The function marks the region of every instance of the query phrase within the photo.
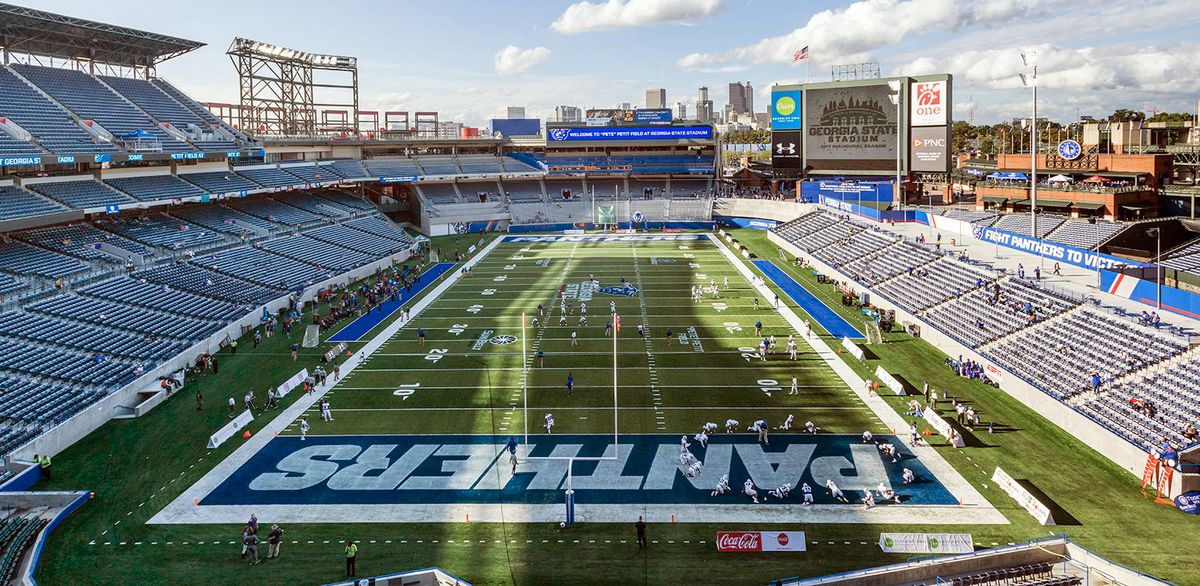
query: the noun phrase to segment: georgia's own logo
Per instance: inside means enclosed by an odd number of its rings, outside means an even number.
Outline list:
[[[516,337],[512,335],[499,335],[493,337],[489,340],[491,344],[496,345],[508,345],[513,343],[516,341]]]
[[[776,102],[775,108],[777,113],[782,116],[789,116],[795,112],[796,104],[795,100],[789,96],[781,96]]]
[[[940,87],[939,83],[934,82],[932,83],[917,83],[917,105],[922,106],[929,106],[940,105],[942,102]]]
[[[776,155],[792,155],[796,154],[796,147],[795,143],[776,143]]]

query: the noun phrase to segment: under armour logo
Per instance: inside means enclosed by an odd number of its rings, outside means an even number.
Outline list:
[[[777,143],[775,146],[776,154],[781,155],[787,154],[792,155],[796,154],[796,147],[795,143]]]

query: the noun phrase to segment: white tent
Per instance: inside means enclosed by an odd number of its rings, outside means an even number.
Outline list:
[[[1047,181],[1051,183],[1068,183],[1072,182],[1071,178],[1061,174],[1059,174],[1049,178]]]

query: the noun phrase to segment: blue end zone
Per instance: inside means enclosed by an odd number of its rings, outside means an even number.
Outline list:
[[[791,299],[815,320],[824,329],[835,337],[862,338],[867,337],[852,325],[818,299],[769,260],[757,260],[751,262],[757,267]]]
[[[567,469],[566,460],[525,459],[524,450],[529,449],[531,456],[619,456],[621,460],[574,462],[573,479],[578,504],[685,503],[701,505],[751,504],[741,490],[745,480],[752,479],[761,493],[788,482],[795,488],[790,499],[767,503],[796,504],[802,501],[801,482],[812,486],[815,504],[839,504],[825,490],[825,481],[832,478],[856,507],[864,491],[885,483],[899,494],[902,505],[950,505],[958,502],[897,436],[875,436],[878,441],[892,443],[898,449],[899,461],[884,458],[876,445],[848,435],[771,434],[769,446],[758,444],[754,434],[713,434],[707,449],[692,440],[691,452],[705,464],[700,477],[686,477],[680,467],[679,435],[655,434],[621,436],[619,450],[613,450],[611,435],[531,435],[530,447],[523,446],[517,472],[513,475],[505,447],[508,436],[472,435],[398,435],[346,436],[276,437],[199,502],[203,505],[306,505],[561,504]],[[733,490],[722,497],[710,495],[717,481],[726,473]],[[912,469],[917,480],[910,484],[903,483],[903,469]]]
[[[399,300],[390,300],[381,304],[381,309],[368,312],[355,320],[331,336],[326,340],[332,342],[355,342],[385,320],[428,286],[452,268],[455,263],[439,263],[432,266],[419,276],[411,291],[401,290]]]

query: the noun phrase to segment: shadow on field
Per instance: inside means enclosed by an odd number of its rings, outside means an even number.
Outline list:
[[[1027,479],[1015,479],[1017,483],[1027,490],[1031,494],[1040,502],[1046,505],[1050,511],[1055,524],[1059,526],[1081,526],[1081,522],[1069,513],[1053,499],[1047,495]]]

